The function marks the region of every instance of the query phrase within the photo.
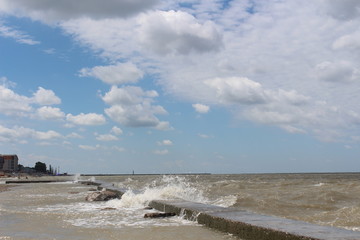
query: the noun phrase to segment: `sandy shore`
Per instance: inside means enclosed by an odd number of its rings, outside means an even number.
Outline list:
[[[10,185],[0,184],[0,192],[3,192],[8,190],[12,187],[14,187],[14,185]]]

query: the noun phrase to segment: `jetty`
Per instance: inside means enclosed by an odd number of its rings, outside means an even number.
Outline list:
[[[159,211],[167,213],[174,213],[189,220],[196,221],[200,224],[221,231],[232,234],[246,240],[360,240],[360,232],[353,231],[335,227],[318,225],[305,222],[277,217],[258,214],[233,208],[228,208],[176,199],[177,200],[154,200],[149,203],[149,207],[153,208]],[[98,190],[104,190],[116,192],[121,197],[126,191],[126,189],[117,188],[111,184],[103,182],[80,181],[82,184],[93,185],[97,186]]]

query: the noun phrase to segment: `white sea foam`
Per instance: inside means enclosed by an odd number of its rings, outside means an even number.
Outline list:
[[[226,196],[219,198],[212,202],[210,203],[213,205],[224,207],[229,207],[234,205],[237,201],[237,199],[238,197],[234,195],[229,195],[227,196]]]
[[[147,206],[150,201],[155,200],[182,199],[195,202],[205,202],[208,200],[203,196],[203,192],[199,190],[195,187],[183,177],[175,176],[163,176],[162,178],[154,181],[144,188],[140,193],[136,193],[130,189],[131,190],[126,191],[120,200],[112,200],[108,202],[108,206],[119,208],[139,208]]]
[[[73,178],[73,182],[77,183],[77,182],[81,180],[81,174],[77,173],[78,174],[75,174]]]

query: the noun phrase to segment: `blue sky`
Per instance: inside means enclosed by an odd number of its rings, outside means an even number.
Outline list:
[[[359,171],[360,111],[359,99],[360,81],[360,2],[349,0],[285,1],[224,1],[214,0],[132,1],[114,0],[104,1],[92,0],[82,1],[0,0],[0,152],[6,154],[17,153],[21,164],[32,166],[38,161],[60,167],[61,171],[73,173],[134,173],[180,173],[195,172],[228,173]]]

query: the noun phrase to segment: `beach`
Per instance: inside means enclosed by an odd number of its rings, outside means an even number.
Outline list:
[[[8,185],[0,184],[0,192],[6,191],[10,189],[12,186],[13,185]]]
[[[76,239],[127,239],[131,240],[144,239],[168,239],[172,238],[188,240],[195,239],[211,240],[222,239],[227,240],[238,239],[226,233],[217,232],[177,216],[169,218],[157,219],[144,219],[144,214],[157,211],[144,209],[144,205],[118,206],[118,200],[106,202],[88,202],[84,200],[94,187],[80,184],[72,181],[68,182],[36,183],[20,184],[8,191],[0,193],[0,239],[13,240],[57,239],[61,240]]]

